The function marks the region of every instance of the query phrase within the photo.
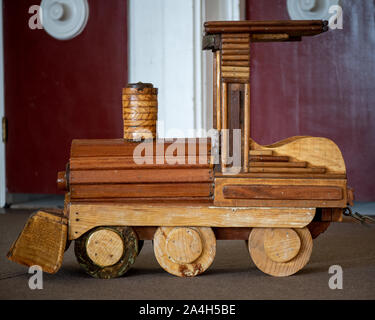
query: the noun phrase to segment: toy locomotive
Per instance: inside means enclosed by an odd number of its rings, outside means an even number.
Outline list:
[[[66,191],[64,212],[40,211],[31,217],[8,254],[9,259],[25,265],[40,265],[45,272],[56,273],[61,265],[64,252],[71,241],[75,241],[75,253],[78,261],[88,274],[98,278],[111,278],[123,275],[133,264],[141,250],[144,240],[153,240],[154,253],[161,267],[173,275],[188,277],[203,273],[212,264],[216,250],[216,239],[247,240],[251,258],[260,270],[273,276],[287,276],[296,273],[306,265],[312,252],[313,239],[326,230],[332,221],[341,221],[343,209],[353,202],[353,193],[347,186],[345,162],[339,149],[330,139],[304,136],[293,137],[267,146],[261,146],[250,138],[250,46],[251,42],[298,41],[303,37],[317,35],[328,30],[327,21],[242,21],[228,22],[206,22],[202,48],[212,50],[214,54],[214,73],[213,104],[214,126],[220,137],[213,139],[164,140],[156,138],[157,107],[157,89],[146,83],[129,84],[123,91],[124,139],[100,140],[73,140],[69,162],[65,171],[58,174],[58,186]]]

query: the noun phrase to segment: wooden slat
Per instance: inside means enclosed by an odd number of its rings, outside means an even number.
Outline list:
[[[87,140],[81,139],[83,140],[73,140],[71,148],[71,158],[78,157],[90,157],[129,156],[133,156],[135,150],[140,143],[138,142],[131,142],[120,139],[93,139]],[[173,144],[172,150],[176,146],[185,152],[187,156],[190,148],[190,150],[196,149],[196,154],[199,154],[199,139],[174,139],[174,141],[159,139],[157,141],[147,142],[146,141],[142,142],[142,146],[144,146],[148,149],[154,150],[161,150],[161,154],[168,149]],[[209,153],[211,148],[209,138],[206,151]]]
[[[109,204],[120,203],[124,203],[128,204],[133,203],[143,203],[141,204],[150,203],[176,203],[208,203],[212,205],[213,203],[212,197],[203,196],[201,197],[192,196],[192,197],[187,196],[183,197],[180,196],[176,197],[145,197],[148,195],[144,195],[144,197],[136,197],[130,198],[131,197],[123,198],[119,197],[115,198],[89,198],[85,199],[83,198],[71,199],[69,203],[104,203]]]
[[[249,60],[249,56],[247,55],[222,55],[222,60],[225,61],[229,60],[236,61],[247,61]]]
[[[234,78],[244,78],[248,79],[250,77],[250,73],[248,72],[222,72],[222,76],[225,78],[229,78],[233,77]]]
[[[315,208],[237,208],[215,207],[209,204],[203,204],[199,205],[190,203],[170,204],[155,203],[149,204],[78,204],[70,204],[69,237],[72,240],[77,238],[88,230],[96,226],[103,225],[109,226],[114,225],[139,226],[195,226],[218,227],[281,227],[302,228],[311,222],[315,214]]]
[[[122,99],[124,101],[157,101],[157,95],[127,95],[123,94]]]
[[[245,84],[249,83],[249,78],[247,77],[238,78],[232,77],[223,77],[222,80],[223,83],[240,84]]]
[[[340,200],[343,198],[342,187],[318,186],[310,186],[306,185],[302,186],[269,185],[227,185],[223,187],[223,195],[225,199],[260,199],[269,200],[273,199],[280,200]]]
[[[250,64],[249,60],[241,61],[225,60],[226,61],[222,61],[222,66],[250,66]]]
[[[230,26],[234,25],[239,26],[255,26],[267,28],[274,26],[289,26],[293,27],[304,26],[326,26],[328,22],[321,20],[241,20],[239,21],[209,21],[204,23],[204,27],[217,26]],[[241,36],[245,37],[249,35],[243,35],[234,33],[232,34],[223,34],[223,38],[228,37],[234,37],[236,36],[241,37]]]
[[[150,157],[142,158],[146,161],[142,164],[137,160],[143,160],[138,158],[128,157],[79,157],[79,158],[70,158],[70,171],[79,170],[96,170],[119,169],[147,169],[151,168],[168,169],[186,169],[193,168],[197,169],[211,167],[207,160],[203,163],[199,163],[199,157],[178,158],[179,162],[172,164],[173,163],[168,163],[164,157]],[[200,160],[205,160],[205,156]]]
[[[233,176],[229,174],[224,175],[219,172],[215,173],[215,177],[220,178],[224,177],[231,178],[254,178],[258,179],[271,178],[279,178],[286,179],[284,178],[293,179],[319,179],[323,180],[338,179],[346,179],[346,174],[335,174],[327,173],[323,174],[309,173],[239,173]]]
[[[88,184],[121,183],[153,183],[174,182],[178,183],[185,182],[206,182],[212,180],[212,172],[208,169],[151,169],[117,170],[72,170],[70,174],[70,185],[77,184]]]
[[[215,178],[215,189],[214,204],[218,206],[246,206],[263,207],[267,206],[272,207],[305,207],[328,208],[342,208],[346,206],[346,180],[344,179],[339,180],[335,179],[293,179],[289,177],[284,179],[280,178],[267,179],[267,178],[258,179],[250,178]],[[335,199],[331,200],[323,199],[314,199],[312,194],[310,199],[306,193],[306,199],[300,200],[302,199],[292,200],[274,198],[276,199],[229,199],[224,196],[224,188],[229,185],[244,186],[260,186],[263,188],[268,188],[271,186],[282,186],[286,187],[291,186],[296,186],[304,188],[315,187],[341,188],[341,199]]]
[[[239,38],[244,38],[249,39],[249,34],[233,33],[234,34],[225,33],[227,34],[222,34],[221,37],[224,41],[224,39]]]
[[[249,73],[250,71],[249,67],[245,67],[231,66],[223,66],[222,69],[223,72],[234,72]]]
[[[230,25],[224,25],[210,26],[205,28],[206,34],[225,33],[246,33],[275,34],[279,34],[281,33],[296,36],[304,36],[315,35],[319,34],[328,30],[328,26],[310,25],[288,26],[282,25],[278,25],[263,27],[265,26],[245,25],[239,25],[234,24]]]
[[[245,43],[248,44],[249,42],[249,37],[226,37],[222,39],[222,43],[225,44],[230,44],[228,43],[237,44]]]
[[[250,158],[250,162],[254,161],[267,162],[271,161],[280,162],[285,162],[289,161],[289,157],[285,156],[266,156],[268,155],[252,156],[251,154]]]
[[[289,167],[300,168],[304,168],[307,166],[307,162],[290,162],[292,161],[286,162],[259,162],[253,161],[255,162],[251,162],[251,166],[254,167]]]
[[[250,155],[273,155],[273,150],[250,150]]]
[[[247,55],[249,54],[249,50],[247,49],[224,49],[226,50],[222,50],[222,54],[225,55]]]
[[[222,49],[225,50],[242,49],[250,49],[250,44],[248,43],[223,43],[222,45]]]
[[[262,172],[267,173],[325,173],[325,168],[316,168],[318,167],[310,168],[294,168],[288,167],[284,168],[280,167],[272,168],[274,167],[251,167],[250,170],[251,173],[258,173]]]
[[[91,185],[75,185],[71,186],[71,198],[79,199],[102,198],[139,198],[146,197],[150,198],[157,197],[210,197],[212,190],[212,183],[161,183],[155,184],[151,183],[149,184],[113,184]]]

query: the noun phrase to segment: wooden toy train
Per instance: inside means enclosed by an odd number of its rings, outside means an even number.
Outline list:
[[[65,171],[58,174],[58,186],[66,191],[64,212],[40,211],[31,217],[8,254],[9,259],[25,265],[40,265],[45,272],[55,273],[60,268],[64,251],[71,241],[75,239],[75,253],[78,261],[88,274],[100,278],[111,278],[123,275],[133,264],[142,247],[143,240],[153,240],[154,252],[161,267],[171,274],[186,277],[195,276],[205,271],[212,264],[216,250],[216,239],[229,239],[246,240],[251,257],[261,271],[274,276],[289,276],[302,269],[309,260],[313,245],[313,239],[326,230],[331,222],[341,220],[343,209],[353,202],[353,193],[347,186],[345,163],[338,147],[329,139],[304,136],[293,137],[268,146],[261,146],[250,138],[250,46],[251,42],[298,41],[304,36],[314,36],[328,30],[327,21],[247,21],[225,22],[205,22],[204,49],[213,50],[214,85],[213,100],[214,127],[220,134],[220,141],[209,139],[203,144],[201,139],[177,140],[156,139],[157,104],[157,89],[150,84],[129,84],[123,92],[124,139],[104,140],[74,140],[71,147],[70,160]],[[228,162],[229,155],[235,156],[241,153],[238,165]],[[233,137],[235,129],[241,129],[239,143],[235,143]]]

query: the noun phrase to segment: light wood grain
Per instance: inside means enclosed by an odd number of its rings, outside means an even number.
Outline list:
[[[122,100],[125,101],[157,101],[157,95],[144,94],[140,95],[129,95],[125,94],[122,96]]]
[[[250,49],[250,45],[249,42],[245,43],[228,43],[224,42],[222,45],[222,49],[226,50],[235,49]]]
[[[133,119],[131,115],[130,117],[128,113],[127,116],[124,117],[124,127],[150,127],[154,128],[156,125],[156,119],[149,119],[145,120]]]
[[[247,67],[231,66],[223,66],[222,69],[223,72],[240,72],[249,73],[251,68]]]
[[[301,241],[296,231],[292,229],[282,228],[270,228],[266,230],[264,236],[264,249],[268,257],[273,261],[282,263],[287,262],[294,258],[300,250],[301,246]]]
[[[159,89],[155,88],[146,87],[142,88],[130,88],[126,87],[128,88],[123,88],[122,93],[125,95],[157,95]]]
[[[123,114],[132,113],[138,113],[157,114],[158,110],[156,107],[148,106],[139,106],[133,107],[135,106],[130,106],[126,107],[127,106],[123,107]]]
[[[326,170],[324,167],[320,167],[300,168],[295,168],[287,166],[285,167],[251,167],[249,171],[249,172],[254,173],[262,173],[260,172],[269,173],[316,173],[320,173],[321,174],[326,172]]]
[[[155,108],[158,107],[158,102],[157,100],[149,101],[136,101],[128,100],[124,100],[122,101],[122,105],[124,108],[137,107],[151,107]]]
[[[312,220],[315,214],[315,208],[255,208],[241,207],[237,208],[227,207],[215,207],[207,203],[197,204],[180,202],[182,203],[156,203],[148,204],[130,203],[126,204],[122,203],[71,203],[69,209],[69,235],[70,239],[75,239],[93,227],[104,225],[109,226],[121,225],[128,226],[191,226],[214,227],[282,227],[301,228],[309,224]]]
[[[99,266],[104,267],[113,265],[119,261],[123,254],[124,250],[123,240],[118,233],[110,229],[100,229],[92,233],[88,238],[86,244],[86,250],[89,257],[93,262]]]
[[[264,245],[266,233],[271,232],[264,228],[255,228],[251,231],[248,244],[251,257],[256,266],[263,272],[270,275],[278,277],[289,276],[301,270],[308,262],[311,255],[313,244],[310,232],[307,228],[293,230],[298,234],[300,241],[300,249],[297,255],[287,262],[278,262],[271,259],[267,254]],[[292,246],[295,247],[295,243],[288,243]],[[289,250],[287,245],[284,250]],[[283,248],[282,244],[279,249]],[[296,250],[292,247],[292,251]],[[286,256],[290,256],[290,254],[286,254]]]
[[[247,60],[234,61],[229,59],[229,60],[222,61],[222,66],[245,66],[249,67],[250,66],[250,62],[247,58]]]
[[[250,155],[273,155],[273,151],[271,150],[250,150]]]
[[[222,38],[222,42],[223,44],[230,43],[247,43],[245,44],[249,43],[249,37],[237,37],[233,36],[235,37],[226,37]]]
[[[262,162],[255,161],[251,162],[251,168],[258,167],[279,167],[300,168],[305,168],[307,165],[307,163],[305,162]]]
[[[168,235],[166,242],[166,252],[169,259],[176,263],[181,264],[185,264],[194,262],[202,253],[203,247],[199,232],[192,228],[174,228]]]
[[[10,249],[7,255],[8,259],[17,263],[28,266],[39,265],[45,273],[55,273],[60,269],[67,241],[67,218],[63,216],[62,211],[42,210],[31,215],[22,231]]]
[[[216,253],[216,241],[215,236],[211,228],[199,227],[188,227],[184,228],[166,227],[159,227],[154,236],[154,251],[156,259],[162,268],[171,274],[181,277],[192,277],[200,274],[209,268],[213,261]]]
[[[222,75],[225,78],[246,78],[246,79],[250,77],[250,73],[248,72],[224,72],[223,70]]]
[[[271,145],[265,146],[261,146],[252,140],[251,141],[251,150],[272,150],[275,155],[284,156],[288,156],[293,161],[305,161],[314,167],[325,167],[328,173],[346,174],[345,163],[340,150],[336,144],[330,139],[319,137],[292,137]]]
[[[247,55],[222,55],[222,60],[225,61],[229,60],[236,61],[247,61],[249,60],[249,56]]]

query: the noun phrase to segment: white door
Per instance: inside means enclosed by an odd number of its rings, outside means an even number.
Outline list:
[[[245,11],[244,0],[129,0],[129,82],[152,82],[159,90],[158,137],[196,137],[205,136],[205,130],[210,129],[212,125],[212,53],[201,50],[203,30],[203,22],[210,20],[238,20],[244,17]]]

